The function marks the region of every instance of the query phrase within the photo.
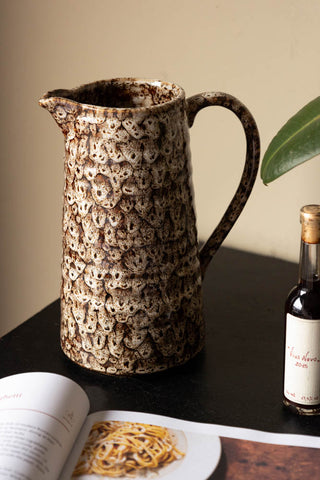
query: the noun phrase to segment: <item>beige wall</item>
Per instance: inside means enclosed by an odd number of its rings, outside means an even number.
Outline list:
[[[91,81],[118,76],[139,76],[173,81],[183,86],[188,96],[207,90],[221,90],[235,95],[249,107],[259,126],[263,153],[271,138],[288,118],[307,102],[320,94],[320,4],[318,0],[198,0],[120,0],[2,0],[1,43],[3,47],[2,72],[2,129],[1,222],[2,308],[0,324],[0,336],[38,311],[58,297],[60,280],[62,190],[63,182],[63,137],[50,115],[37,105],[38,98],[47,90],[64,87],[69,88]],[[320,165],[319,156],[265,188],[258,178],[252,195],[242,215],[224,245],[296,261],[298,257],[300,229],[298,211],[303,204],[320,202]],[[217,108],[207,109],[199,114],[191,133],[195,194],[200,239],[206,238],[221,216],[238,183],[242,170],[244,151],[244,137],[240,123],[230,112]]]

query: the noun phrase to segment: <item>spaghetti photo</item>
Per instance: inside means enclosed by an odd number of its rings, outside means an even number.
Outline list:
[[[156,471],[184,457],[185,453],[177,449],[175,438],[166,428],[158,426],[139,423],[112,421],[94,423],[74,471],[73,477],[91,474],[114,478],[119,478],[123,477],[134,478],[138,475],[145,474],[151,471]]]

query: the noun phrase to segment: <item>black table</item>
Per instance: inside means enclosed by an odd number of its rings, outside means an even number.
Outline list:
[[[88,371],[74,364],[64,356],[59,345],[59,300],[55,301],[30,319],[0,339],[0,377],[27,371],[45,371],[58,373],[72,378],[84,388],[90,399],[92,411],[107,409],[142,411],[194,421],[220,424],[279,432],[320,435],[320,417],[301,417],[291,414],[282,407],[282,370],[284,322],[283,313],[284,301],[289,290],[295,283],[299,271],[296,264],[222,247],[208,268],[204,284],[204,304],[207,327],[206,347],[196,358],[183,366],[157,374],[126,377],[112,377]]]

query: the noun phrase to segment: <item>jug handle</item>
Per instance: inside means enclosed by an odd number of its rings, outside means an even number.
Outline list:
[[[228,94],[219,92],[205,92],[193,96],[186,99],[186,107],[188,123],[189,128],[193,125],[194,119],[197,113],[202,109],[209,106],[222,106],[232,111],[240,120],[244,129],[246,140],[246,156],[244,168],[239,185],[227,209],[219,223],[200,251],[199,255],[200,260],[202,279],[204,276],[207,268],[213,256],[220,246],[237,220],[245,205],[251,193],[258,172],[260,153],[260,143],[259,134],[255,120],[245,105],[241,103],[238,99]]]

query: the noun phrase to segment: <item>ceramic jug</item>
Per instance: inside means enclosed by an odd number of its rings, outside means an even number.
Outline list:
[[[254,119],[245,106],[232,96],[222,93],[202,93],[186,99],[183,88],[171,83],[151,80],[126,78],[99,81],[69,90],[48,91],[38,102],[51,113],[65,136],[65,168],[61,305],[61,345],[64,352],[71,360],[84,367],[107,374],[118,375],[156,372],[184,363],[203,349],[205,338],[205,327],[202,312],[201,282],[210,260],[242,211],[254,184],[259,162],[259,135]],[[210,105],[219,105],[232,110],[241,121],[246,135],[247,151],[244,169],[239,186],[223,218],[199,253],[190,172],[189,130],[198,111]]]

